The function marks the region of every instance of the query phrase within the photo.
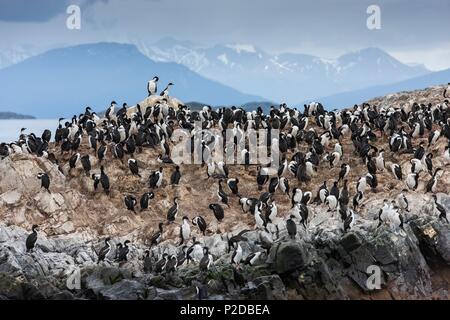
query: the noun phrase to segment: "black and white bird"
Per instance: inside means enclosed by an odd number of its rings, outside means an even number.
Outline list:
[[[399,164],[395,164],[395,163],[391,165],[391,171],[395,178],[399,180],[402,180],[403,176],[402,174],[402,170]]]
[[[291,205],[292,209],[297,203],[300,203],[303,197],[303,193],[301,189],[299,188],[294,188],[292,191]]]
[[[100,250],[98,254],[98,257],[97,264],[105,260],[106,256],[110,253],[111,249],[110,241],[110,237],[108,237],[104,240],[105,244]]]
[[[427,183],[426,186],[426,192],[430,192],[435,193],[437,189],[438,183],[438,174],[443,171],[441,168],[436,168],[436,169],[433,175]]]
[[[126,195],[124,198],[124,202],[128,210],[132,211],[136,214],[135,207],[137,203],[136,197],[132,195]]]
[[[165,268],[165,270],[166,274],[170,274],[175,272],[178,264],[177,257],[175,254],[172,254],[167,261]]]
[[[166,87],[160,94],[161,97],[168,98],[169,94],[169,90],[170,86],[173,86],[173,84],[171,81]]]
[[[432,158],[433,160],[433,155],[430,151],[425,157],[425,165],[428,172],[431,176],[433,173],[433,165]]]
[[[259,259],[262,253],[261,251],[257,251],[259,252],[254,252],[248,255],[244,261],[244,265],[247,265],[254,266]]]
[[[238,187],[239,179],[237,178],[231,178],[227,180],[227,184],[232,193],[232,194],[240,196],[239,195]]]
[[[205,220],[202,216],[197,216],[192,219],[192,221],[193,225],[197,226],[202,234],[205,236],[207,227],[207,224]]]
[[[347,216],[344,222],[343,229],[345,234],[348,230],[352,228],[355,222],[355,218],[354,211],[350,210],[350,212]]]
[[[228,201],[228,196],[224,191],[222,185],[223,180],[221,179],[219,179],[218,184],[218,189],[217,194],[219,201],[225,204],[229,207]]]
[[[108,194],[110,190],[110,184],[108,175],[106,174],[104,170],[104,166],[101,166],[100,181],[100,182],[105,193]]]
[[[84,155],[80,158],[80,161],[87,177],[91,176],[90,175],[90,171],[92,167],[91,166],[90,158],[88,154]]]
[[[129,160],[128,158],[128,165],[130,170],[133,175],[138,175],[136,176],[141,177],[141,175],[139,173],[139,168],[137,160],[135,159],[130,158]]]
[[[213,258],[211,254],[209,253],[209,249],[208,247],[204,247],[203,250],[203,256],[201,260],[200,259],[199,267],[200,271],[204,272],[208,271],[211,266],[213,262]]]
[[[151,256],[150,255],[150,250],[146,249],[148,250],[145,250],[145,254],[143,260],[143,270],[145,273],[149,273],[152,271],[153,267],[153,261]]]
[[[170,180],[171,185],[178,185],[180,181],[181,177],[180,168],[178,165],[175,167],[175,171],[172,174]]]
[[[150,246],[156,245],[161,242],[163,233],[163,224],[161,221],[158,225],[158,231],[151,236],[150,241]]]
[[[441,134],[442,133],[438,130],[434,130],[436,131],[430,131],[430,133],[428,137],[428,148],[433,145],[437,142]]]
[[[288,220],[287,218],[286,224],[286,228],[291,239],[295,239],[297,232],[297,227],[295,221],[294,222],[295,216],[293,215],[292,214]]]
[[[214,203],[209,205],[209,208],[212,210],[215,217],[218,221],[220,223],[224,218],[224,211],[220,204],[219,204]]]
[[[187,216],[184,216],[182,220],[182,224],[180,228],[180,240],[181,238],[179,245],[181,245],[190,238],[191,231],[189,219]]]
[[[157,91],[157,83],[159,79],[156,75],[152,80],[148,81],[147,86],[148,96],[155,95]]]
[[[338,181],[340,181],[346,178],[350,171],[350,166],[348,164],[344,163],[341,165],[341,169],[339,173],[339,177]]]
[[[152,192],[146,192],[141,196],[140,201],[140,210],[142,211],[148,208],[149,202],[150,200],[154,198],[154,193]]]
[[[163,253],[162,258],[156,262],[154,269],[155,274],[156,273],[160,273],[164,271],[167,263],[168,261],[168,255],[167,253]]]
[[[163,169],[161,166],[158,171],[154,171],[150,176],[149,180],[149,184],[150,188],[154,188],[152,189],[158,188],[161,186],[163,178]]]
[[[363,197],[363,193],[364,192],[358,191],[353,198],[353,202],[352,202],[354,210],[356,210],[358,207],[362,202],[364,195]]]
[[[401,209],[405,211],[409,212],[409,203],[407,198],[405,194],[406,192],[407,194],[407,189],[403,189],[401,193],[397,196],[397,203],[400,209]]]
[[[281,191],[289,196],[290,187],[289,186],[289,182],[287,178],[285,177],[281,177],[279,181],[279,184]]]
[[[37,178],[41,180],[41,188],[45,188],[50,194],[49,185],[50,187],[50,179],[47,173],[38,173]]]
[[[175,221],[176,217],[178,214],[179,208],[178,197],[175,197],[173,201],[174,203],[169,209],[167,213],[167,223],[169,224]]]
[[[269,182],[269,185],[268,189],[269,193],[275,193],[275,192],[279,185],[280,181],[278,177],[272,177]]]
[[[80,153],[75,153],[77,154],[74,154],[70,157],[69,162],[69,172],[76,167],[76,165],[78,162],[80,158]]]
[[[123,262],[128,261],[128,254],[130,250],[128,245],[131,241],[130,240],[126,240],[123,245],[123,246],[120,250],[118,256],[118,262]]]
[[[419,173],[409,173],[407,176],[406,181],[406,185],[407,185],[409,189],[416,190],[418,186]]]
[[[447,218],[447,215],[446,210],[443,205],[438,203],[437,197],[434,193],[433,196],[433,197],[435,205],[436,210],[439,212],[439,219],[442,219],[447,222],[447,225],[449,222]]]
[[[219,175],[228,179],[229,170],[225,163],[222,161],[221,161],[217,163],[217,169],[219,173]]]
[[[29,252],[33,250],[37,241],[38,235],[38,225],[33,225],[32,228],[32,233],[28,235],[27,239],[26,240],[26,251]]]
[[[243,253],[242,247],[241,247],[240,243],[238,243],[236,248],[233,253],[231,259],[231,264],[234,264],[239,265],[242,259]]]

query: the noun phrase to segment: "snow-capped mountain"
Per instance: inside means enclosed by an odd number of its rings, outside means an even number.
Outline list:
[[[5,48],[0,49],[0,69],[2,69],[12,65],[20,62],[41,52],[37,48],[27,45],[25,46],[17,46]]]
[[[179,41],[172,38],[164,38],[157,42],[148,44],[138,43],[138,49],[154,61],[174,62],[185,65],[192,70],[210,78],[244,91],[260,95],[276,101],[284,101],[291,102],[345,91],[349,91],[376,85],[392,83],[429,73],[425,67],[420,65],[408,65],[399,61],[382,50],[377,48],[369,48],[343,55],[335,59],[325,59],[306,54],[286,53],[276,55],[268,53],[252,45],[246,44],[216,45],[212,47],[206,47],[187,41]]]

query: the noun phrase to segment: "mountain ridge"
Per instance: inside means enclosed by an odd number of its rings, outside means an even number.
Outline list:
[[[155,75],[159,75],[161,79],[157,85],[160,92],[168,82],[176,83],[170,90],[177,96],[186,101],[196,98],[214,104],[236,104],[265,99],[255,95],[246,94],[213,80],[208,79],[191,71],[187,67],[171,62],[155,62],[143,55],[134,45],[109,42],[102,42],[55,49],[27,59],[19,63],[0,70],[0,85],[5,93],[0,96],[0,108],[7,106],[21,113],[31,114],[38,117],[50,117],[61,113],[61,107],[68,111],[63,115],[71,116],[82,107],[90,106],[95,110],[104,110],[112,100],[122,103],[127,102],[129,106],[141,100],[147,93],[145,83]],[[36,104],[46,107],[37,109]]]
[[[326,59],[305,53],[286,53],[272,54],[252,45],[238,44],[218,44],[209,47],[178,40],[169,37],[161,39],[154,43],[141,43],[137,46],[141,52],[152,59],[160,61],[173,61],[186,66],[192,70],[235,88],[263,96],[269,100],[292,103],[314,97],[334,94],[340,92],[351,91],[377,85],[387,84],[430,73],[423,65],[414,65],[404,64],[381,49],[372,47],[346,53],[335,59]]]

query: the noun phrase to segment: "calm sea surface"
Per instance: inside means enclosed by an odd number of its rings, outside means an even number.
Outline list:
[[[21,128],[27,128],[26,133],[34,133],[40,137],[42,133],[45,129],[50,129],[52,132],[52,139],[53,141],[55,131],[58,125],[58,120],[52,119],[27,119],[25,120],[0,120],[0,142],[8,142],[15,141],[19,138]]]

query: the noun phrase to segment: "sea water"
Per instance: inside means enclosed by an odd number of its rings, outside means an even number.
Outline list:
[[[52,141],[54,138],[54,134],[58,125],[58,120],[52,119],[22,119],[20,120],[0,120],[0,142],[8,142],[17,141],[19,137],[21,128],[27,128],[24,132],[26,134],[34,133],[36,136],[40,137],[42,133],[45,129],[49,129],[52,133]]]

